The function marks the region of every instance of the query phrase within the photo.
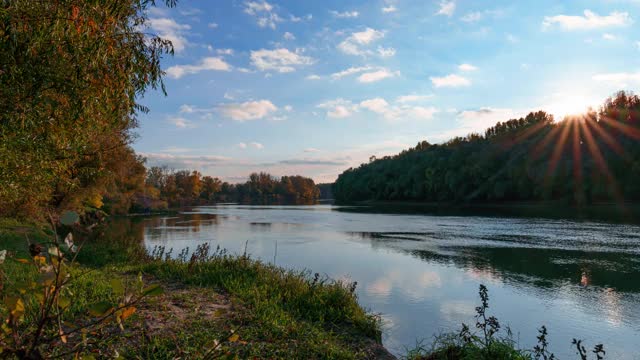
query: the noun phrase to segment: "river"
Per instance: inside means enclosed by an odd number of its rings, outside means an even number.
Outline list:
[[[438,216],[357,212],[331,205],[297,206],[247,206],[230,204],[199,208],[173,216],[116,219],[110,226],[120,228],[114,234],[126,232],[151,250],[158,245],[174,249],[174,255],[187,246],[192,250],[204,241],[241,255],[245,250],[252,257],[293,269],[304,269],[334,278],[358,282],[356,290],[361,305],[383,317],[383,343],[393,354],[402,355],[419,341],[430,345],[435,334],[459,330],[462,322],[474,326],[474,309],[480,302],[477,294],[479,283],[489,288],[491,314],[499,319],[503,329],[510,327],[515,341],[522,347],[531,348],[536,344],[537,328],[547,325],[552,351],[562,359],[577,359],[571,344],[573,338],[584,339],[589,348],[598,343],[604,343],[608,359],[640,359],[640,226],[582,221],[471,216]]]

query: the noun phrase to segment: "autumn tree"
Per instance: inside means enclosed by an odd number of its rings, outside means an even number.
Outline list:
[[[0,120],[0,215],[10,215],[49,206],[56,208],[78,207],[88,201],[95,204],[98,190],[84,190],[92,186],[101,186],[104,193],[109,182],[100,179],[116,174],[109,159],[131,143],[138,113],[148,110],[137,101],[149,88],[160,88],[164,91],[160,61],[164,54],[173,53],[170,42],[147,33],[147,10],[155,3],[151,0],[96,1],[70,0],[35,1],[29,0],[9,0],[0,3]],[[166,5],[173,6],[175,1],[168,0]]]

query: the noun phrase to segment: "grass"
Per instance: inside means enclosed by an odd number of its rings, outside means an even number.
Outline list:
[[[120,242],[106,243],[97,239],[88,241],[82,249],[78,260],[81,265],[72,275],[76,276],[69,289],[73,295],[73,303],[67,315],[69,321],[83,317],[89,304],[106,299],[116,298],[109,282],[115,278],[127,283],[142,273],[146,283],[160,283],[166,290],[161,297],[147,299],[125,323],[123,332],[116,325],[103,329],[97,337],[101,340],[86,345],[86,350],[98,357],[114,357],[117,353],[125,358],[144,359],[264,358],[347,359],[367,359],[386,354],[380,343],[380,320],[358,305],[353,285],[313,276],[309,273],[289,271],[253,260],[245,256],[231,256],[220,250],[212,252],[205,245],[192,254],[184,254],[175,260],[169,259],[161,248],[154,256],[148,256],[143,246],[124,239]],[[26,224],[0,218],[0,250],[9,250],[16,257],[28,257],[27,237],[31,242],[46,242],[53,233],[39,224]],[[13,261],[7,261],[2,265],[8,280],[1,292],[2,297],[16,293],[16,283],[32,281],[39,275],[32,267]],[[25,323],[31,319],[27,311]]]

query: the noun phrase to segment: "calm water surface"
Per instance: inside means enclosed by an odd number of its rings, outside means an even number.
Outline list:
[[[537,330],[543,323],[549,330],[552,351],[564,359],[576,359],[570,344],[573,337],[584,339],[590,346],[604,342],[608,359],[640,359],[640,226],[538,219],[482,217],[439,217],[423,215],[400,215],[348,212],[331,205],[301,206],[257,206],[221,205],[200,208],[174,217],[157,217],[134,220],[122,219],[111,226],[131,227],[130,231],[150,249],[158,245],[174,248],[174,255],[187,246],[192,250],[204,242],[227,249],[233,253],[242,253],[246,247],[252,257],[293,269],[307,269],[338,279],[358,282],[357,292],[361,304],[372,311],[381,314],[384,320],[383,343],[395,354],[401,355],[421,339],[431,342],[433,334],[460,329],[460,323],[473,324],[474,307],[478,304],[477,289],[481,282],[489,287],[491,312],[498,317],[504,327],[510,326],[521,346],[529,348],[535,345]]]

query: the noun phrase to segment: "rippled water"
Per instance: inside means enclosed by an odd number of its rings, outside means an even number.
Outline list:
[[[235,253],[247,252],[253,257],[293,269],[307,269],[336,278],[358,282],[357,291],[361,304],[384,318],[384,345],[399,356],[422,339],[429,344],[434,334],[459,329],[462,322],[473,324],[474,307],[478,304],[477,290],[480,283],[486,284],[490,292],[490,312],[498,317],[504,327],[510,326],[521,346],[530,348],[535,345],[537,330],[543,323],[550,331],[551,350],[564,359],[577,358],[570,342],[573,337],[584,339],[589,346],[604,342],[608,359],[640,359],[640,226],[539,219],[403,215],[348,212],[336,206],[256,206],[222,205],[211,207],[202,207],[175,217],[156,217],[136,220],[124,219],[114,222],[111,226],[126,227],[150,249],[159,244],[174,249],[174,255],[187,246],[192,249],[205,241]]]

